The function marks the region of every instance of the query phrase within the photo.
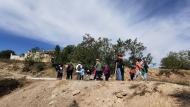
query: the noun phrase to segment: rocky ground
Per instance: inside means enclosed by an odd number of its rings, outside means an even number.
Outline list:
[[[22,64],[18,64],[16,63],[12,64],[2,63],[0,61],[0,106],[3,107],[189,107],[190,101],[189,71],[179,75],[180,74],[171,74],[169,77],[166,75],[159,76],[158,71],[150,69],[149,77],[150,77],[149,81],[141,81],[140,79],[137,81],[128,81],[126,77],[126,81],[115,81],[113,77],[109,82],[103,81],[93,81],[61,80],[56,80],[55,78],[39,77],[35,77],[32,75],[24,74],[21,72]],[[49,71],[47,69],[42,72]]]
[[[141,81],[123,81],[125,82],[115,81],[108,82],[102,81],[77,81],[55,80],[53,81],[34,81],[29,85],[15,91],[10,94],[0,98],[0,103],[1,107],[12,107],[14,104],[14,107],[143,107],[178,107],[180,106],[185,107],[189,107],[190,103],[190,87],[168,83],[161,82]]]

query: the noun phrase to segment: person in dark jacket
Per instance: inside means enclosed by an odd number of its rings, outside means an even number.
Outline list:
[[[67,71],[67,75],[66,79],[71,79],[72,81],[72,76],[74,69],[73,65],[72,64],[68,64]]]
[[[116,62],[116,80],[120,80],[124,81],[124,68],[123,59],[123,55],[122,54],[118,54]]]
[[[105,65],[103,72],[105,77],[105,80],[108,81],[110,76],[110,69],[108,65]]]
[[[62,79],[63,75],[63,65],[59,64],[55,64],[55,69],[57,73],[57,79]]]
[[[147,62],[145,61],[144,60],[143,66],[144,74],[143,76],[145,81],[146,80],[148,79],[148,69],[149,67]]]

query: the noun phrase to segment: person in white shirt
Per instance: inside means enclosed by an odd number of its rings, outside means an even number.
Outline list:
[[[82,64],[79,63],[76,67],[77,79],[78,80],[80,80],[81,77],[80,72],[82,68]]]

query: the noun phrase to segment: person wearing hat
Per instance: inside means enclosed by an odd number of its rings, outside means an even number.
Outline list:
[[[118,54],[117,56],[116,65],[116,80],[120,80],[124,81],[124,68],[123,59],[123,55],[122,54]]]
[[[78,63],[80,64],[77,64],[76,69],[77,76],[77,80],[80,80],[81,78],[81,73],[80,72],[82,68],[82,64]]]
[[[102,72],[102,64],[101,64],[99,59],[96,59],[96,66],[95,64],[96,71],[94,79],[97,80],[95,79],[100,80],[101,80]]]

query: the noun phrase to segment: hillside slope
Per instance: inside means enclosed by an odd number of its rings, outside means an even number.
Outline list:
[[[128,76],[126,71],[125,77],[126,77],[125,81],[115,81],[115,76],[113,76],[109,82],[101,81],[78,81],[74,80],[70,81],[62,80],[55,80],[55,78],[46,78],[49,77],[56,77],[54,69],[50,65],[46,65],[44,70],[35,74],[35,65],[32,69],[32,71],[26,72],[22,71],[25,65],[21,62],[0,62],[0,107],[189,107],[190,103],[190,71],[180,71],[180,74],[170,73],[169,77],[167,74],[159,75],[159,69],[150,69],[149,76],[149,81],[142,81],[139,77],[137,81],[128,81]],[[28,79],[25,83],[24,77]],[[34,77],[40,77],[38,78],[32,78]],[[176,85],[181,84],[183,85]]]
[[[29,85],[23,88],[17,90],[10,94],[5,96],[0,99],[0,103],[1,107],[13,107],[11,106],[18,107],[101,107],[143,107],[177,107],[181,106],[184,107],[189,107],[190,101],[190,87],[167,83],[159,82],[143,82],[145,81],[138,82],[134,82],[126,81],[122,82],[116,81],[109,82],[99,81],[70,81],[62,80],[60,81],[56,80],[54,81],[35,81]]]

